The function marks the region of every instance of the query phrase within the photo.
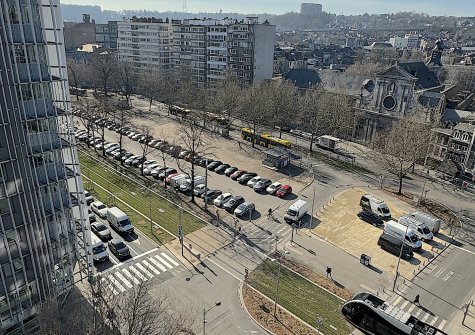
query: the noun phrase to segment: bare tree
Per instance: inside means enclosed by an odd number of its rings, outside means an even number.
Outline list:
[[[104,52],[99,54],[94,55],[91,60],[92,64],[92,71],[93,71],[98,83],[98,86],[102,88],[105,96],[107,97],[109,88],[113,83],[113,79],[114,75],[117,71],[117,62],[114,54],[108,52]]]
[[[138,78],[135,70],[133,65],[129,62],[122,61],[118,63],[117,70],[115,76],[116,81],[117,85],[120,89],[120,90],[126,101],[127,105],[130,105],[130,97],[135,91],[137,87],[138,83]]]
[[[270,125],[274,127],[279,126],[279,138],[282,138],[282,128],[290,123],[291,120],[296,118],[299,111],[298,105],[297,92],[295,86],[291,83],[286,81],[284,82],[272,82],[266,85],[267,95],[270,100],[270,118],[269,116]]]
[[[94,120],[96,116],[96,104],[87,99],[84,99],[82,103],[80,103],[80,107],[81,113],[78,117],[79,120],[82,124],[86,130],[87,132],[88,137],[92,135],[92,137],[94,137],[96,129],[97,129],[96,124],[95,125]],[[86,146],[90,146],[89,141],[88,141]]]
[[[223,85],[218,87],[215,94],[212,98],[210,108],[223,117],[224,117],[226,129],[229,131],[239,111],[240,101],[242,93],[242,89],[238,82],[230,77],[225,81],[224,80]]]
[[[78,100],[79,102],[79,88],[80,88],[83,81],[84,76],[85,72],[85,68],[82,64],[78,64],[75,60],[67,58],[67,66],[69,82],[74,88],[77,102]]]
[[[109,102],[107,100],[103,99],[98,101],[98,103],[95,109],[96,109],[96,117],[102,121],[105,120],[109,120],[109,119],[113,113],[113,109]],[[105,138],[105,132],[106,126],[105,122],[98,122],[97,125],[98,132],[100,136],[103,145],[101,151],[102,151],[102,155],[104,156],[106,155],[105,153],[106,149],[104,148]]]
[[[152,105],[154,100],[158,100],[160,91],[159,89],[159,85],[157,82],[157,78],[152,76],[144,76],[139,79],[138,83],[139,87],[139,92],[148,99],[149,103],[149,111],[151,111]]]
[[[155,148],[148,145],[148,142],[153,139],[153,135],[152,128],[149,126],[143,126],[139,128],[139,133],[140,133],[147,138],[143,141],[139,141],[139,143],[141,147],[141,154],[144,160],[145,160],[147,156],[151,153],[156,150]],[[140,163],[140,172],[143,177],[143,175],[144,165]]]
[[[381,154],[375,156],[381,166],[391,174],[397,177],[399,182],[398,194],[402,194],[403,178],[408,174],[415,164],[426,156],[430,135],[430,125],[421,123],[413,117],[407,117],[393,122],[390,128],[378,134],[376,139],[372,144],[373,148]]]
[[[119,102],[117,106],[117,108],[112,114],[113,119],[112,121],[116,123],[119,128],[119,130],[117,133],[117,138],[119,146],[119,150],[122,152],[123,148],[124,130],[125,127],[129,127],[131,123],[130,122],[130,113],[128,107],[125,102]],[[123,161],[121,160],[120,159],[121,165],[124,165]]]

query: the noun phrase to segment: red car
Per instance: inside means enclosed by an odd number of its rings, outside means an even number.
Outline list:
[[[292,193],[292,187],[289,185],[283,185],[283,186],[279,188],[276,192],[276,194],[279,198],[283,198],[287,196],[287,195]]]
[[[241,176],[246,173],[248,172],[244,170],[237,170],[237,171],[230,175],[230,178],[234,180],[236,180]]]

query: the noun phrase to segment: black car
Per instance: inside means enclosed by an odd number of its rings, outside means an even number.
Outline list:
[[[96,222],[96,217],[94,213],[90,210],[88,210],[88,215],[90,223]]]
[[[198,165],[203,167],[207,167],[207,165],[213,160],[209,159],[202,157],[197,163]]]
[[[239,169],[236,167],[230,167],[228,168],[224,171],[224,174],[229,177],[230,176]]]
[[[212,171],[222,164],[222,162],[220,161],[212,161],[212,162],[208,164],[207,169],[211,171]]]
[[[236,180],[241,184],[245,184],[254,177],[258,176],[257,175],[257,173],[246,173],[242,175]]]
[[[139,165],[145,161],[146,161],[146,157],[142,156],[142,157],[137,158],[131,162],[131,165],[135,167],[139,167],[137,166]]]
[[[262,192],[266,190],[272,183],[273,182],[269,179],[262,179],[256,183],[255,184],[253,187],[254,191],[258,192]]]
[[[360,211],[357,215],[360,219],[371,224],[375,226],[382,226],[384,225],[384,221],[376,214],[372,212],[363,210],[364,211]]]
[[[222,164],[220,165],[216,168],[215,168],[214,172],[221,174],[225,172],[225,170],[229,168],[231,166],[228,164]]]
[[[118,239],[112,239],[108,244],[110,251],[120,260],[130,257],[130,252],[128,247],[122,240]]]
[[[233,213],[236,208],[241,204],[245,202],[245,199],[241,196],[234,196],[222,206],[225,209],[229,212]]]
[[[120,157],[120,161],[121,160],[125,162],[125,160],[126,160],[135,154],[128,152],[130,153],[126,153]]]
[[[218,196],[222,194],[222,191],[218,190],[208,190],[203,197],[205,201],[210,202],[217,198]]]

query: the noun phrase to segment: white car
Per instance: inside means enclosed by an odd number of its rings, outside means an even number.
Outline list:
[[[108,210],[106,205],[99,201],[96,201],[91,204],[91,210],[102,218],[106,218]]]
[[[195,187],[193,191],[195,195],[196,196],[200,197],[201,196],[206,192],[206,188],[204,184],[200,184],[196,186]]]
[[[266,192],[270,194],[275,194],[275,192],[283,185],[279,182],[276,182],[272,183],[268,188],[267,186]]]
[[[143,170],[144,175],[151,175],[151,173],[153,170],[161,167],[161,165],[156,163],[152,163],[154,164],[147,165]]]
[[[105,145],[104,144],[104,149],[106,149],[106,150],[112,147],[118,147],[120,146],[119,143],[109,143]]]
[[[220,195],[214,200],[214,205],[218,207],[220,207],[225,203],[232,198],[232,194],[230,193],[224,193]]]
[[[124,161],[124,164],[129,165],[131,165],[132,161],[140,157],[140,155],[133,155],[131,156]]]
[[[154,164],[157,162],[154,160],[148,160],[144,161],[141,165],[140,163],[138,167],[139,169],[143,167],[142,166],[145,168],[149,166],[150,165]]]
[[[258,182],[263,178],[259,176],[255,176],[257,177],[254,177],[247,182],[247,186],[251,187],[251,188]]]

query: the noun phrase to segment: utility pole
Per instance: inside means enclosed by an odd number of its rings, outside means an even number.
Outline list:
[[[184,239],[182,225],[182,209],[183,208],[179,207],[179,220],[178,233],[179,241],[181,245],[181,253],[183,257],[184,255]]]
[[[402,256],[402,252],[405,244],[404,241],[406,235],[407,237],[407,231],[409,227],[410,226],[406,226],[405,234],[403,238],[399,254],[397,266],[396,271],[396,273],[393,285],[393,291],[394,293],[397,281],[399,274],[399,269],[400,261]]]
[[[205,175],[205,191],[204,195],[205,207],[205,212],[207,209],[207,201],[208,183],[208,172],[207,174],[208,168],[207,170],[208,163],[208,159],[206,158]]]

